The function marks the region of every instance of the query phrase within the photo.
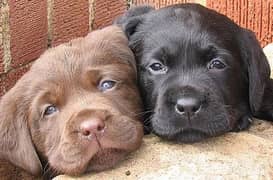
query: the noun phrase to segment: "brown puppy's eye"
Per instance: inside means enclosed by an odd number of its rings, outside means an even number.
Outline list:
[[[47,116],[52,114],[58,111],[57,107],[54,105],[51,105],[47,106],[47,107],[44,112],[44,116]]]
[[[158,62],[151,64],[149,67],[150,72],[154,74],[165,74],[167,71],[167,67],[162,64]]]
[[[112,80],[105,80],[101,82],[98,88],[99,90],[103,92],[107,90],[111,89],[115,86],[116,82]]]
[[[219,60],[221,59],[216,58],[214,59],[209,63],[208,68],[209,69],[223,69],[227,66],[222,62]]]

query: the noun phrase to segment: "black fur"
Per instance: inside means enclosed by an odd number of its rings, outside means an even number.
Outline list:
[[[254,33],[240,27],[227,17],[197,4],[179,4],[156,10],[150,7],[144,6],[132,8],[115,22],[123,28],[129,39],[130,45],[135,54],[138,66],[139,82],[146,110],[152,112],[146,118],[146,125],[151,124],[152,131],[163,138],[180,142],[192,142],[199,141],[205,138],[222,134],[229,131],[239,131],[248,128],[252,121],[253,116],[273,120],[273,83],[270,79],[270,68],[262,49],[255,37]],[[157,68],[159,62],[161,70],[154,71],[152,67]]]

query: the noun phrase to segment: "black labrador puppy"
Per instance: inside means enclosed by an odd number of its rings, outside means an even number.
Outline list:
[[[270,78],[270,69],[266,58],[254,34],[250,31],[240,27],[227,17],[214,11],[197,4],[179,4],[156,10],[148,6],[133,7],[115,22],[122,26],[129,39],[131,48],[135,54],[138,65],[139,82],[147,112],[150,112],[146,118],[151,124],[152,131],[160,137],[178,142],[196,142],[208,137],[219,135],[229,131],[238,131],[248,128],[254,116],[269,120],[273,119],[273,84]]]

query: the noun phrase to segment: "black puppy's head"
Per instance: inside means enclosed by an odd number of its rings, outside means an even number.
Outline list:
[[[131,47],[135,54],[138,64],[139,81],[146,109],[152,111],[149,118],[154,133],[164,138],[181,142],[192,142],[199,141],[207,137],[219,135],[237,128],[246,128],[249,124],[250,118],[260,107],[266,82],[269,78],[269,66],[260,46],[253,33],[240,27],[225,16],[196,4],[180,4],[156,10],[149,7],[137,7],[130,10],[117,21],[123,28],[129,39]]]

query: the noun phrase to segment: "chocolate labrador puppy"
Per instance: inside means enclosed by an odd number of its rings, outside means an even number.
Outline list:
[[[141,111],[142,105],[136,83],[136,68],[133,54],[128,46],[128,40],[120,28],[116,26],[112,26],[92,32],[86,37],[74,40],[69,43],[48,50],[35,62],[31,68],[17,83],[10,91],[1,98],[0,107],[0,159],[5,160],[33,175],[37,176],[52,177],[59,174],[77,175],[92,171],[100,171],[112,167],[124,158],[126,154],[135,150],[141,145],[143,134],[143,126],[138,115]]]
[[[133,7],[115,22],[122,27],[129,39],[129,44],[135,55],[137,61],[140,87],[144,100],[146,111],[150,112],[145,120],[151,123],[152,132],[166,139],[178,142],[196,142],[208,137],[219,135],[232,130],[238,131],[245,129],[250,125],[253,116],[273,120],[273,89],[269,65],[265,56],[254,34],[250,31],[240,27],[227,17],[214,11],[197,4],[179,4],[156,10],[148,6]]]

